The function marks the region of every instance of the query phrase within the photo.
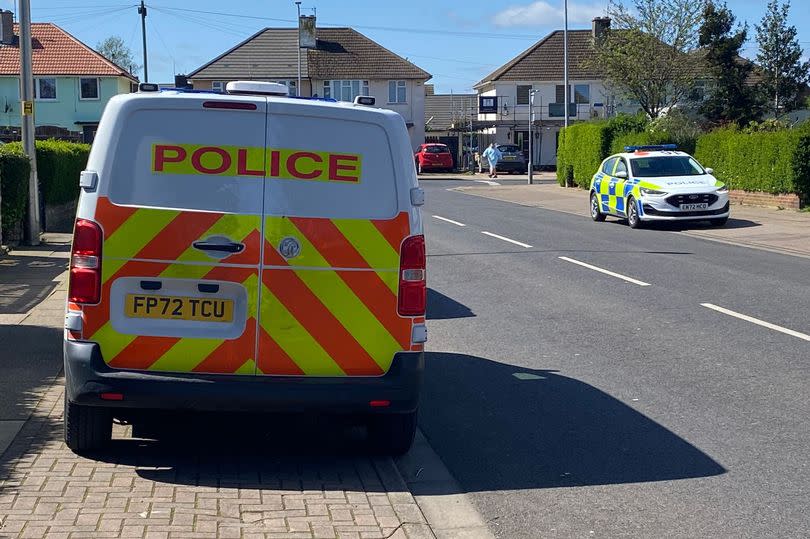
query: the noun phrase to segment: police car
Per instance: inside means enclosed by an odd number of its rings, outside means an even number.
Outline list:
[[[81,185],[72,249],[64,338],[66,385],[64,438],[76,453],[100,449],[110,441],[112,419],[133,424],[133,432],[143,431],[141,424],[164,411],[291,412],[327,412],[364,420],[370,446],[382,453],[403,453],[413,441],[424,360],[426,289],[425,248],[420,207],[425,197],[417,182],[406,125],[398,113],[372,107],[374,97],[358,97],[354,103],[288,97],[285,85],[239,81],[228,83],[226,93],[159,91],[156,85],[142,84],[138,93],[113,97],[103,113]]]
[[[714,177],[712,169],[703,167],[690,155],[678,150],[675,144],[649,146],[627,146],[624,152],[605,159],[591,181],[590,190],[590,213],[593,221],[603,221],[608,214],[626,219],[630,227],[639,228],[645,221],[707,220],[714,226],[722,226],[727,222],[730,211],[727,186]]]

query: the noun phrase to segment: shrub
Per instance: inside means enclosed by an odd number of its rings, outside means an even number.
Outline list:
[[[28,199],[28,184],[30,172],[30,164],[28,159],[23,153],[19,145],[0,145],[0,196],[2,196],[2,206],[0,210],[2,214],[2,229],[4,242],[10,237],[12,232],[20,223],[25,215]]]
[[[558,157],[562,156],[563,167],[558,166],[558,182],[564,186],[566,178],[572,179],[575,184],[582,188],[588,188],[591,178],[603,160],[608,155],[611,140],[609,122],[591,122],[574,124],[563,130],[561,138],[561,143],[558,149]]]
[[[36,142],[37,164],[37,169],[43,200],[46,205],[57,205],[77,200],[79,193],[79,180],[80,174],[86,167],[91,145],[52,140]]]
[[[761,191],[774,194],[787,193],[795,193],[807,200],[810,193],[810,127],[746,133],[732,128],[718,130],[700,137],[698,141],[695,156],[705,166],[713,168],[718,179],[728,184],[730,188],[751,191]]]

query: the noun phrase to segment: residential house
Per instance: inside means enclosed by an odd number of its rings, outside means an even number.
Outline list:
[[[402,115],[407,126],[414,149],[424,141],[425,81],[431,78],[430,74],[351,28],[320,28],[316,29],[317,49],[300,49],[302,88],[297,88],[298,64],[298,30],[294,28],[265,28],[189,74],[188,79],[195,89],[209,89],[223,91],[227,82],[235,80],[252,80],[278,82],[286,85],[291,95],[312,96],[331,98],[342,101],[353,101],[356,96],[369,95],[376,97],[378,106],[396,111]]]
[[[565,93],[563,59],[563,31],[557,29],[487,76],[474,86],[478,93],[480,105],[477,127],[500,143],[512,142],[522,146],[528,157],[529,137],[529,112],[531,107],[534,116],[532,130],[534,138],[532,162],[537,166],[552,167],[556,164],[557,135],[564,124],[565,106]],[[595,44],[599,37],[610,25],[610,18],[593,18],[591,30],[569,30],[568,35],[569,104],[568,109],[569,121],[603,117],[608,113],[620,109],[621,105],[606,86],[600,68],[589,61],[592,57]]]
[[[446,144],[452,151],[456,164],[463,163],[463,145],[469,145],[468,133],[470,126],[470,120],[477,120],[478,110],[478,95],[473,93],[445,94],[435,94],[433,85],[425,84],[425,142],[434,142]]]
[[[104,108],[111,97],[123,93],[129,93],[136,78],[53,23],[32,23],[32,58],[35,96],[34,113],[37,137],[60,136],[88,142],[92,141]],[[19,139],[21,121],[19,28],[12,20],[13,14],[4,10],[0,15],[0,101],[0,138],[8,140]]]

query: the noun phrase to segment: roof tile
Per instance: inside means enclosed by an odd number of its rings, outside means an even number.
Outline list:
[[[51,23],[31,23],[33,49],[32,54],[33,73],[36,77],[40,75],[69,76],[85,75],[94,76],[123,76],[133,80],[138,80],[129,73],[83,43],[59,27]],[[0,75],[19,75],[20,63],[19,38],[15,38],[15,44],[7,45],[0,44]],[[19,36],[19,25],[14,23],[14,33]]]

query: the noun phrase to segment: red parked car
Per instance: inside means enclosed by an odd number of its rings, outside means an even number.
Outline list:
[[[449,148],[445,144],[429,143],[420,145],[415,155],[415,165],[419,174],[428,171],[445,171],[449,172],[453,170],[453,158]]]

